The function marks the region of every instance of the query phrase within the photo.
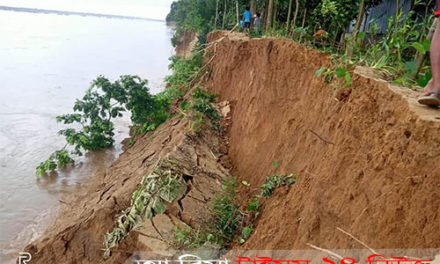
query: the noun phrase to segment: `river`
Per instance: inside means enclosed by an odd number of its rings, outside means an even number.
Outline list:
[[[64,171],[55,176],[45,177],[37,181],[35,175],[35,169],[41,161],[45,160],[51,152],[64,146],[65,142],[56,132],[64,126],[55,122],[56,115],[71,112],[74,101],[82,96],[92,80],[99,75],[103,75],[113,80],[124,74],[138,75],[149,80],[150,89],[154,94],[163,89],[163,79],[168,73],[168,58],[174,53],[170,41],[172,29],[166,26],[165,22],[46,14],[5,11],[0,11],[0,251],[0,263],[13,263],[18,251],[31,241],[39,236],[52,221],[64,194],[72,193],[83,185],[95,170],[107,167],[117,158],[121,151],[121,141],[128,136],[128,127],[130,123],[127,117],[116,120],[116,143],[114,148],[91,153],[78,160],[73,169]]]

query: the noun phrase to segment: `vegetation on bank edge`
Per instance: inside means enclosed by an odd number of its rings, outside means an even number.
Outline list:
[[[220,116],[213,104],[217,95],[210,94],[200,88],[196,81],[201,67],[202,59],[202,53],[197,53],[189,59],[181,59],[175,56],[170,58],[171,62],[169,67],[174,72],[164,80],[169,86],[162,92],[155,95],[150,94],[146,81],[137,76],[122,76],[119,80],[112,82],[101,76],[96,79],[81,100],[77,100],[73,108],[74,113],[58,116],[56,121],[73,126],[58,133],[65,136],[67,143],[63,149],[55,151],[49,158],[37,167],[37,176],[39,177],[49,171],[64,167],[75,162],[69,155],[81,155],[85,152],[109,147],[113,145],[114,126],[112,120],[129,111],[131,115],[133,138],[130,142],[134,142],[136,136],[154,130],[170,117],[177,114],[171,111],[171,105],[180,102],[178,112],[179,118],[187,118],[191,125],[191,133],[201,136],[203,125],[207,119],[215,130],[220,130]],[[171,203],[186,192],[187,186],[174,161],[168,160],[159,160],[152,172],[143,177],[138,187],[132,194],[130,206],[119,214],[113,230],[104,237],[104,259],[110,257],[112,249],[117,246],[128,236],[130,231],[146,219],[151,219],[158,214],[163,214],[166,210],[166,203]],[[219,200],[217,207],[229,207],[232,215],[236,207],[231,207],[228,200]],[[193,92],[186,96],[193,86]],[[74,149],[69,152],[68,145]],[[232,225],[230,230],[236,230]],[[230,236],[225,233],[224,237]]]
[[[242,216],[238,206],[240,205],[235,202],[235,192],[238,185],[234,177],[228,177],[222,185],[223,194],[215,197],[212,203],[212,211],[213,221],[202,229],[194,230],[188,226],[181,228],[174,226],[175,236],[175,246],[179,248],[194,249],[200,248],[208,243],[221,246],[223,248],[233,240],[234,236],[240,225]]]
[[[215,94],[209,94],[203,90],[197,85],[191,95],[191,100],[181,102],[179,111],[180,111],[179,117],[183,118],[186,117],[190,122],[191,126],[191,130],[197,135],[201,135],[202,131],[202,127],[205,122],[205,116],[209,119],[215,130],[219,131],[221,127],[220,126],[220,115],[213,105],[215,99],[219,96]]]
[[[264,25],[261,31],[251,31],[251,37],[272,36],[290,39],[306,46],[321,50],[334,55],[339,62],[334,66],[321,70],[317,74],[327,70],[326,81],[342,78],[344,85],[351,85],[351,73],[355,65],[367,66],[382,72],[384,78],[406,86],[418,85],[423,87],[428,83],[432,76],[430,69],[429,51],[434,21],[433,17],[434,1],[425,1],[415,0],[411,1],[410,13],[403,14],[400,0],[396,0],[396,15],[389,17],[386,30],[379,29],[376,18],[370,16],[368,12],[372,7],[381,4],[385,0],[345,0],[341,1],[331,0],[322,1],[318,0],[269,0],[265,1],[253,0],[178,0],[173,3],[167,20],[176,22],[177,28],[172,42],[177,45],[181,34],[187,31],[197,32],[201,43],[205,43],[207,33],[216,29],[231,29],[236,25],[244,10],[245,6],[250,5],[252,13],[258,12],[262,14]],[[346,33],[352,21],[356,21],[351,35]]]
[[[298,174],[276,174],[267,178],[265,183],[260,186],[261,194],[253,196],[246,207],[240,211],[240,204],[235,202],[235,196],[237,185],[236,179],[233,176],[226,179],[222,186],[223,193],[215,197],[212,203],[212,210],[213,221],[202,229],[195,230],[189,227],[180,228],[176,226],[174,227],[176,247],[186,249],[196,249],[211,245],[216,245],[224,249],[233,242],[235,237],[238,243],[242,244],[249,239],[254,231],[255,223],[259,215],[260,206],[262,198],[269,198],[273,193],[276,188],[283,186],[292,186],[298,178]],[[243,182],[245,186],[250,187],[249,183]]]
[[[67,143],[63,149],[56,151],[45,161],[40,164],[37,168],[37,175],[38,177],[47,172],[55,170],[57,167],[62,168],[69,164],[73,164],[74,160],[69,156],[69,152],[73,155],[81,156],[84,152],[106,148],[112,146],[114,142],[114,126],[113,119],[120,117],[128,110],[131,114],[131,119],[134,129],[144,132],[153,130],[162,123],[169,117],[168,106],[169,108],[169,100],[160,94],[158,95],[151,95],[147,86],[148,82],[137,76],[126,75],[114,82],[110,82],[107,78],[100,76],[92,82],[91,86],[86,92],[82,99],[77,99],[73,107],[74,113],[57,116],[56,120],[70,127],[59,131],[58,134],[64,136]],[[67,146],[71,146],[72,150],[68,151]]]
[[[64,136],[67,143],[63,148],[52,153],[46,161],[40,163],[36,170],[37,178],[46,173],[74,164],[74,160],[70,155],[81,156],[86,152],[106,148],[112,146],[114,142],[114,125],[113,120],[128,112],[131,114],[133,136],[129,143],[134,144],[136,136],[152,131],[174,114],[170,107],[172,103],[177,100],[181,101],[196,78],[201,67],[202,59],[202,53],[198,53],[188,59],[181,59],[175,56],[170,58],[171,62],[169,67],[174,72],[164,80],[169,84],[163,92],[153,95],[149,92],[148,81],[136,76],[126,75],[113,82],[102,76],[94,80],[82,99],[77,99],[73,107],[73,114],[58,115],[57,121],[70,127],[59,131],[59,135]],[[208,117],[213,125],[218,129],[220,116],[212,105],[216,96],[208,94],[198,87],[192,95],[192,100],[182,102],[180,114],[188,117],[193,127],[193,132],[200,136],[201,126]]]
[[[112,248],[116,247],[122,241],[128,236],[130,231],[146,219],[152,219],[154,215],[166,213],[166,203],[172,203],[178,198],[183,196],[187,189],[183,176],[179,171],[177,162],[170,160],[159,160],[151,173],[143,178],[138,187],[132,195],[130,206],[119,214],[118,219],[112,231],[105,236],[104,243],[105,249],[103,257],[106,259],[110,256]],[[196,135],[201,136],[203,125],[207,119],[215,130],[220,130],[220,115],[214,106],[216,95],[210,94],[200,88],[200,85],[196,82],[201,68],[202,58],[202,53],[199,52],[188,59],[181,59],[175,56],[170,58],[171,62],[169,67],[173,70],[173,74],[165,78],[168,87],[162,92],[154,97],[161,99],[161,102],[166,102],[161,109],[169,116],[173,115],[168,106],[171,104],[177,105],[180,101],[178,113],[180,118],[187,118],[191,125],[191,131]],[[217,206],[229,206],[231,215],[237,209],[228,205],[232,200],[228,199],[217,202]],[[229,235],[226,230],[221,239],[227,239]],[[153,129],[142,130],[141,128],[139,134]],[[192,234],[195,241],[197,240],[197,234]],[[188,95],[188,92],[193,88],[192,93]],[[142,124],[140,128],[146,127]],[[232,225],[230,228],[235,230]],[[228,210],[224,208],[221,210]]]
[[[240,204],[236,202],[237,180],[230,175],[222,184],[222,194],[216,195],[211,205],[212,219],[205,227],[195,230],[188,226],[180,227],[174,226],[175,238],[175,247],[183,249],[196,249],[204,247],[218,247],[225,250],[236,238],[238,243],[243,244],[254,233],[255,222],[259,215],[261,199],[270,197],[276,188],[283,186],[292,186],[298,178],[298,174],[280,174],[276,173],[272,176],[267,178],[265,183],[260,186],[260,195],[254,195],[244,209],[240,211]],[[143,178],[138,187],[132,194],[130,206],[119,214],[116,224],[112,231],[105,236],[103,258],[107,259],[111,254],[111,250],[128,237],[129,233],[146,219],[151,219],[156,215],[165,213],[167,208],[166,203],[172,203],[185,194],[188,188],[183,176],[178,167],[178,162],[171,160],[159,160],[151,173]],[[249,183],[243,185],[250,187]]]

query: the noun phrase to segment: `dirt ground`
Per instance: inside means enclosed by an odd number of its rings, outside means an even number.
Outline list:
[[[299,173],[299,179],[293,188],[279,190],[265,202],[253,236],[244,244],[236,249],[306,249],[308,242],[324,248],[364,248],[360,244],[337,229],[338,227],[350,233],[373,248],[440,248],[440,110],[427,108],[416,104],[417,93],[403,87],[392,86],[385,82],[353,73],[353,85],[349,88],[328,84],[314,74],[322,65],[330,65],[329,57],[317,51],[307,49],[288,40],[267,38],[250,40],[236,35],[225,37],[226,32],[213,32],[209,37],[209,41],[222,40],[215,45],[215,57],[211,58],[210,91],[220,94],[220,100],[229,100],[233,107],[229,156],[234,166],[233,175],[250,183],[251,188],[242,185],[239,193],[240,201],[249,200],[251,196],[258,193],[258,188],[268,176],[278,173]],[[280,167],[274,168],[271,164],[276,160]]]

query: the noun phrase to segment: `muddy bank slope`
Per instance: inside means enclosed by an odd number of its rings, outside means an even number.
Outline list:
[[[223,180],[228,177],[229,172],[222,164],[228,167],[228,160],[225,152],[227,148],[221,135],[208,127],[203,129],[203,136],[196,136],[191,132],[189,120],[173,117],[154,131],[137,138],[135,143],[125,151],[107,171],[90,177],[86,190],[65,199],[65,205],[55,222],[39,240],[27,246],[24,250],[32,254],[32,263],[123,263],[131,258],[146,258],[155,254],[162,257],[173,252],[175,239],[174,226],[198,228],[211,220],[210,203],[216,193],[220,193]],[[163,201],[166,207],[164,214],[155,214],[152,219],[137,225],[120,244],[112,249],[110,259],[103,261],[105,234],[112,231],[118,221],[124,221],[119,218],[122,211],[128,209],[134,191],[138,188],[144,176],[152,176],[153,171],[163,179],[162,174],[169,178],[181,179],[185,184],[185,191],[179,193],[172,202]],[[170,188],[165,195],[170,196]]]
[[[226,36],[226,32],[215,32],[208,36],[215,52],[211,67],[210,91],[220,94],[221,100],[230,100],[233,108],[229,155],[235,167],[233,173],[240,180],[247,180],[254,188],[259,186],[276,171],[282,173],[299,173],[299,179],[292,189],[280,189],[266,202],[252,237],[243,246],[248,249],[282,249],[307,248],[306,242],[327,248],[361,248],[362,246],[338,231],[337,226],[347,231],[374,248],[440,248],[440,110],[427,109],[414,104],[416,93],[354,74],[351,88],[336,89],[315,76],[315,72],[323,65],[331,65],[328,56],[316,51],[309,50],[288,40],[266,38],[249,40],[239,36]],[[252,195],[247,187],[243,186],[240,195],[244,200]],[[280,165],[276,170],[270,165],[276,160]]]

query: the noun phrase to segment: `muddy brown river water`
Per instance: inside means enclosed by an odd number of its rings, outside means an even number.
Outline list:
[[[54,120],[57,115],[70,112],[75,99],[81,97],[93,79],[101,74],[113,80],[124,74],[135,74],[148,79],[152,93],[159,92],[163,87],[163,79],[168,73],[168,58],[174,53],[170,41],[172,30],[162,22],[44,14],[22,13],[7,11],[0,11],[0,263],[13,263],[18,251],[42,233],[56,215],[57,207],[62,201],[63,194],[70,194],[81,188],[94,171],[107,168],[121,152],[121,141],[128,135],[129,117],[116,120],[115,138],[116,143],[114,148],[88,154],[77,160],[75,167],[37,181],[35,175],[35,167],[53,151],[64,146],[64,139],[58,136],[57,131],[63,127]]]

